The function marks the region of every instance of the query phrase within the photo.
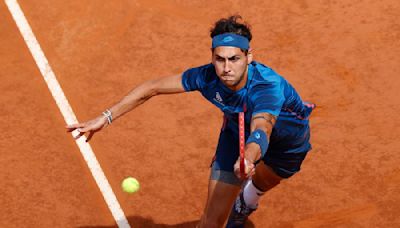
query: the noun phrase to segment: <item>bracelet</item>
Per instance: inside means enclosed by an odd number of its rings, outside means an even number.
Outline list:
[[[110,110],[108,109],[106,109],[102,114],[107,118],[108,124],[111,124],[112,122],[112,114]]]

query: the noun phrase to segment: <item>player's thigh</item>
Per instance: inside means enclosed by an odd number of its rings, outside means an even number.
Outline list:
[[[254,183],[259,189],[263,191],[267,191],[271,189],[280,183],[284,178],[275,173],[275,172],[271,167],[267,165],[262,161],[256,165],[256,171],[252,179]]]
[[[307,120],[297,120],[292,122],[288,121],[282,121],[281,126],[277,128],[273,138],[276,140],[271,140],[268,150],[266,154],[262,159],[265,165],[272,168],[273,171],[279,176],[283,178],[288,178],[299,172],[304,159],[308,153],[312,148],[310,141],[310,128]]]
[[[212,163],[209,183],[208,196],[206,207],[202,220],[203,224],[208,225],[202,227],[212,227],[216,224],[221,227],[229,215],[232,206],[241,188],[242,182],[234,173],[233,167],[239,155],[238,144],[238,139],[234,132],[227,128],[221,130],[216,152]]]
[[[239,155],[239,148],[238,135],[230,129],[228,128],[224,128],[226,129],[222,129],[220,134],[219,139],[214,158],[212,165],[215,171],[216,170],[220,170],[228,172],[234,172],[234,165]]]
[[[281,180],[289,178],[295,174],[300,171],[301,166],[308,152],[304,152],[300,153],[278,154],[268,154],[257,164],[256,169],[255,175],[253,177],[254,182],[257,187],[263,191],[267,191],[279,184]]]
[[[256,165],[255,183],[259,188],[265,191],[270,189],[279,184],[281,180],[289,178],[295,174],[300,171],[303,162],[308,152],[311,148],[311,144],[309,142],[309,136],[292,141],[289,138],[284,146],[271,145],[266,154],[259,164]]]
[[[215,155],[211,165],[211,174],[210,179],[233,185],[241,186],[243,181],[238,178],[234,173],[234,165],[238,158],[239,154],[239,150],[238,135],[230,129],[226,128],[222,129],[220,135]]]

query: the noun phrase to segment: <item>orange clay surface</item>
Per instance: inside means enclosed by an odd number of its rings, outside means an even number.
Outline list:
[[[254,58],[270,66],[290,81],[305,100],[316,102],[319,106],[311,118],[313,149],[303,164],[301,172],[269,192],[261,201],[260,207],[250,220],[248,227],[400,227],[400,104],[398,96],[400,92],[400,1],[392,0],[332,0],[232,1],[135,0],[113,1],[85,1],[19,0],[20,4],[70,103],[80,121],[84,121],[96,116],[119,100],[134,87],[146,80],[179,73],[189,68],[210,62],[210,40],[208,31],[215,20],[238,12],[252,25]],[[65,123],[48,89],[4,2],[0,1],[0,46],[0,227],[116,227],[115,223],[71,135],[65,132]],[[94,136],[91,144],[132,227],[195,227],[205,205],[210,161],[215,150],[222,118],[221,113],[197,93],[156,97],[117,121],[110,127]],[[132,195],[124,194],[119,185],[126,176],[135,176],[141,183],[141,191]]]

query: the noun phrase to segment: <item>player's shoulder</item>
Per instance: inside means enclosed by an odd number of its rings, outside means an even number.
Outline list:
[[[251,83],[251,87],[266,86],[270,87],[271,86],[277,86],[279,87],[286,83],[286,80],[280,75],[271,68],[261,63],[253,61],[251,64],[252,70]]]
[[[209,82],[215,79],[216,74],[215,71],[214,65],[210,63],[209,63],[207,64],[206,64],[194,67],[189,69],[188,71],[190,71],[198,76],[200,76],[205,82]]]

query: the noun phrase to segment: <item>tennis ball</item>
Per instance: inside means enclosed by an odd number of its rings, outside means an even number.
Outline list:
[[[138,191],[140,187],[140,185],[136,178],[130,177],[126,177],[122,182],[121,186],[123,191],[129,193],[134,193]]]

